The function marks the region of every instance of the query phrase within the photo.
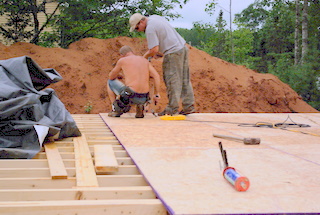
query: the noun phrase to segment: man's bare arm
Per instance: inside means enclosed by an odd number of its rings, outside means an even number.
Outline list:
[[[121,61],[119,60],[116,64],[116,65],[111,71],[109,74],[109,79],[111,80],[115,80],[118,76],[121,71]]]
[[[154,80],[155,88],[155,94],[156,98],[160,98],[160,93],[159,95],[160,89],[160,76],[153,66],[152,66],[150,62],[149,64],[150,78],[151,76]]]
[[[154,57],[159,51],[159,46],[156,46],[146,52],[144,55],[144,58],[148,59],[150,57]]]

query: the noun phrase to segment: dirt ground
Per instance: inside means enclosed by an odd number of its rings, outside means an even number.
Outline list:
[[[90,111],[90,113],[103,113],[111,111],[111,107],[107,92],[107,84],[108,74],[111,70],[119,57],[118,51],[122,45],[128,45],[132,47],[136,54],[142,55],[147,51],[146,40],[138,38],[118,37],[117,38],[107,39],[86,38],[71,44],[68,49],[54,48],[46,48],[27,43],[17,43],[10,46],[0,45],[0,60],[27,55],[35,61],[43,68],[54,68],[64,78],[60,82],[50,85],[56,92],[61,100],[65,105],[68,111],[73,114],[81,114]],[[190,70],[196,101],[195,105],[197,112],[204,113],[227,112],[257,112],[261,113],[298,112],[319,112],[302,100],[300,96],[287,85],[279,80],[276,76],[269,74],[261,74],[257,72],[240,65],[236,65],[211,56],[204,52],[188,45],[190,52]],[[158,105],[152,108],[157,112],[165,108],[167,102],[165,86],[162,80],[160,94],[162,98]],[[162,77],[162,59],[153,59],[152,63]]]

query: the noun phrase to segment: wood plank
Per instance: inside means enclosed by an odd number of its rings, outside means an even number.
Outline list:
[[[36,168],[49,168],[47,159],[29,159],[27,163],[25,159],[9,159],[7,160],[1,160],[0,163],[0,168],[18,168],[16,167],[23,168],[31,168],[29,167]],[[76,161],[73,159],[64,159],[64,163],[66,168],[71,167],[75,167],[74,162]],[[129,162],[125,162],[126,165],[130,165]]]
[[[44,144],[44,146],[48,162],[52,179],[66,179],[68,176],[66,169],[60,154],[59,151],[54,142],[50,143],[48,143]]]
[[[98,144],[106,144],[117,145],[121,145],[117,139],[105,139],[101,140],[97,139],[87,139],[87,141],[88,145],[100,143]],[[69,138],[64,138],[66,139],[59,140],[59,142],[56,142],[56,143],[58,147],[61,146],[67,146],[72,145],[73,147],[73,138],[67,139]]]
[[[59,145],[59,151],[60,153],[65,152],[74,152],[74,148],[73,145],[71,146],[62,146],[60,147]],[[98,145],[108,145],[112,146],[113,150],[118,151],[125,151],[125,150],[121,145],[117,145],[107,144],[102,143]],[[94,150],[94,145],[89,145],[88,143],[90,151],[93,152]]]
[[[117,162],[115,154],[113,150],[113,147],[109,145],[94,145],[94,149],[95,169],[97,173],[98,174],[103,174],[109,172],[117,172],[119,168],[118,162]]]
[[[68,188],[75,187],[76,183],[76,179],[74,178],[68,177],[68,179],[54,180],[52,180],[50,176],[45,178],[0,178],[0,189],[45,189],[43,188],[51,189]]]
[[[77,186],[80,187],[98,187],[98,181],[95,172],[93,162],[89,148],[86,139],[85,135],[84,134],[80,137],[78,137],[74,138],[74,144],[76,171]]]
[[[23,168],[0,168],[0,178],[44,178],[51,177],[50,170],[48,167],[40,168],[35,168],[25,167]],[[118,167],[118,171],[114,172],[101,172],[111,175],[139,175],[140,173],[135,165],[121,165],[119,166]],[[75,177],[76,175],[76,168],[74,167],[67,167],[66,170],[69,177]]]
[[[149,185],[146,181],[144,177],[141,175],[99,175],[97,176],[99,183],[100,187],[108,187],[117,186],[115,187],[122,186],[147,186]]]
[[[138,215],[145,214],[162,215],[166,215],[167,212],[160,200],[156,199],[119,199],[115,200],[87,200],[55,201],[27,201],[15,202],[17,201],[9,202],[0,202],[0,214],[21,215],[41,215],[46,214],[46,215],[69,214],[85,215],[92,214],[123,214]]]
[[[0,178],[0,189],[45,189],[43,188],[50,189],[69,188],[76,187],[76,178],[72,177],[68,177],[68,179],[52,180],[50,176],[45,178]],[[100,187],[111,187],[115,186],[115,187],[138,186],[147,186],[149,185],[146,181],[142,175],[99,175],[97,177]]]
[[[39,168],[27,167],[23,167],[25,168],[0,168],[0,177],[3,178],[44,178],[51,177],[53,180],[52,175],[50,172],[50,168],[49,167]],[[75,168],[70,167],[66,168],[66,174],[72,177],[76,176],[75,175]],[[68,177],[62,177],[64,178],[59,178],[61,179],[65,179]]]
[[[0,168],[18,168],[16,167],[23,168],[30,168],[28,167],[37,168],[48,168],[48,163],[46,159],[29,159],[27,163],[25,159],[2,159],[0,162]],[[129,157],[117,157],[118,163],[120,165],[134,165],[134,164],[131,158]],[[71,167],[75,167],[75,159],[64,159],[64,163],[66,168]]]
[[[61,152],[60,154],[63,160],[64,159],[75,159],[75,153],[71,152]],[[121,151],[116,150],[115,152],[114,150],[116,157],[129,157],[128,153],[124,150],[119,150]],[[46,153],[42,152],[38,153],[34,158],[41,159],[45,159],[46,157]],[[91,153],[90,149],[88,149],[90,153],[91,155]],[[93,155],[93,152],[92,153]]]
[[[8,189],[0,190],[0,201],[34,201],[73,200],[86,200],[119,199],[149,199],[156,198],[154,192],[150,186],[142,186],[136,187],[103,187],[93,188],[89,187],[81,188],[57,189],[16,189],[18,190]]]

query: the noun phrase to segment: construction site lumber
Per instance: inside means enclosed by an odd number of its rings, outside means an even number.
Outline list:
[[[97,215],[102,214],[134,214],[138,215],[147,214],[153,214],[166,215],[168,212],[126,151],[103,121],[99,115],[74,115],[73,116],[83,136],[79,138],[67,138],[49,143],[45,146],[43,150],[32,159],[0,159],[0,214],[12,215],[75,214],[82,215],[93,214]],[[109,172],[103,175],[96,175],[94,165],[95,161],[94,150],[96,144],[100,146],[106,146],[112,149],[115,159],[118,165],[118,171],[114,172]],[[62,169],[65,169],[67,177],[61,175]],[[62,163],[58,164],[53,162],[61,159]],[[59,180],[55,179],[57,176]]]
[[[68,176],[67,172],[60,154],[58,149],[55,144],[56,143],[45,143],[44,146],[47,157],[50,170],[50,172],[52,179],[66,179]]]
[[[95,169],[97,174],[102,174],[110,172],[117,172],[119,168],[113,148],[111,145],[96,145],[95,144],[94,149]]]
[[[75,161],[76,163],[76,172],[77,186],[80,187],[95,187],[99,186],[97,178],[95,172],[93,162],[90,151],[88,147],[85,135],[84,134],[80,137],[75,137],[74,140]]]

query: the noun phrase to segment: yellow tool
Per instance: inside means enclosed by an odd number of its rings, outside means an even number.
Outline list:
[[[185,120],[186,118],[186,116],[184,115],[171,115],[173,116],[169,115],[163,115],[165,116],[161,116],[160,119],[165,120]]]

